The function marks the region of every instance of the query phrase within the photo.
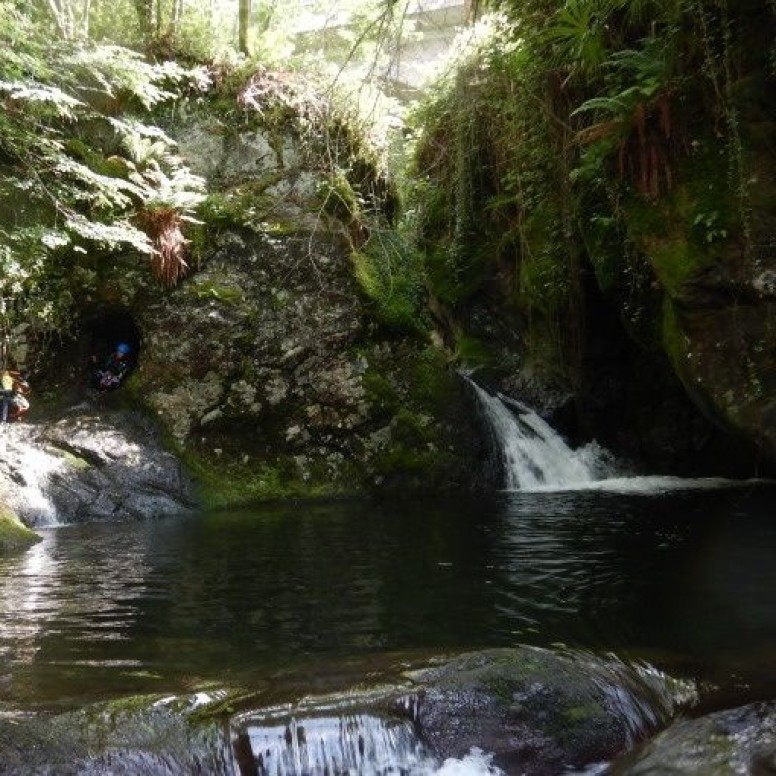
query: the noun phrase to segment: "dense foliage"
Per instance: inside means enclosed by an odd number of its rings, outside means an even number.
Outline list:
[[[131,250],[147,257],[160,280],[175,281],[185,264],[180,222],[191,215],[202,196],[202,181],[191,175],[174,152],[174,143],[157,125],[148,122],[149,112],[182,91],[206,89],[210,78],[204,69],[185,69],[173,63],[148,64],[135,53],[118,47],[72,47],[45,40],[37,27],[10,2],[0,4],[2,47],[0,55],[0,88],[6,108],[0,116],[0,193],[4,204],[0,218],[0,295],[5,333],[19,326],[37,326],[46,331],[66,327],[72,273],[100,273],[100,260],[112,253]],[[62,282],[70,274],[70,283]]]
[[[5,109],[0,115],[0,195],[4,204],[0,218],[0,321],[4,338],[24,331],[37,337],[66,332],[73,321],[72,289],[95,289],[100,276],[123,256],[139,257],[163,284],[173,285],[187,272],[190,261],[186,222],[227,219],[248,227],[258,204],[257,192],[227,193],[206,195],[204,181],[191,173],[164,127],[171,127],[179,105],[209,101],[234,131],[257,121],[269,132],[292,131],[303,136],[314,168],[331,172],[318,200],[321,212],[343,220],[353,233],[354,249],[359,248],[358,274],[368,295],[387,281],[369,258],[380,239],[368,246],[364,222],[388,189],[356,109],[326,95],[325,85],[270,71],[256,63],[238,59],[186,66],[166,57],[150,56],[112,43],[97,44],[74,31],[85,30],[81,4],[53,3],[66,15],[57,21],[61,35],[51,34],[51,15],[12,0],[0,0],[0,87]],[[124,30],[131,43],[141,17],[134,8],[117,3],[116,19],[135,18]],[[100,19],[109,12],[106,4],[92,3],[89,31],[97,35]]]
[[[712,0],[582,0],[517,2],[496,0],[488,5],[500,13],[483,16],[443,87],[421,110],[416,119],[421,135],[415,158],[417,213],[421,247],[428,257],[428,272],[435,296],[461,312],[494,277],[522,315],[522,336],[537,358],[554,360],[560,370],[575,372],[585,318],[582,287],[591,271],[602,290],[616,296],[632,333],[648,344],[657,334],[643,329],[645,300],[658,274],[672,294],[671,281],[688,273],[688,262],[707,260],[732,240],[741,244],[744,258],[753,254],[750,177],[743,126],[759,110],[771,122],[773,109],[765,96],[773,87],[775,11],[769,2]],[[645,235],[659,236],[671,221],[668,212],[680,213],[684,255],[672,257],[666,273],[644,260]]]

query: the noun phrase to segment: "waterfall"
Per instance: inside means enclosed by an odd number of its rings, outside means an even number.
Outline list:
[[[503,773],[490,763],[491,757],[475,750],[460,760],[450,759],[440,762],[418,738],[411,720],[382,718],[375,715],[354,713],[337,716],[322,716],[295,718],[281,722],[250,721],[244,729],[250,744],[250,754],[260,776],[320,776],[356,773],[366,776],[380,776],[399,773],[409,776],[464,776],[495,776]]]
[[[535,412],[521,403],[502,395],[492,396],[470,379],[463,377],[473,390],[498,445],[505,473],[505,486],[507,490],[525,490],[578,487],[583,484],[594,482],[596,478],[590,460],[590,451],[587,447],[577,451],[570,449],[559,435]]]

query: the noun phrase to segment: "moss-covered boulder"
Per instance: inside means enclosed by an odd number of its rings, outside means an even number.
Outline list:
[[[632,755],[614,763],[607,772],[615,776],[638,776],[650,774],[671,774],[675,776],[726,776],[738,773],[765,775],[773,772],[776,761],[776,703],[762,702],[738,708],[713,713],[698,719],[678,721],[652,739]]]
[[[454,658],[435,668],[422,671],[413,677],[420,685],[416,719],[424,738],[441,757],[461,757],[474,746],[494,754],[494,762],[507,773],[554,774],[606,761],[634,746],[670,720],[682,698],[689,701],[694,694],[691,688],[652,671],[635,669],[619,662],[573,652],[565,653],[525,647],[477,652]]]
[[[40,541],[40,536],[24,525],[0,496],[0,552],[10,552],[24,549]]]
[[[170,774],[191,773],[225,774],[234,772],[229,740],[218,722],[193,719],[192,713],[207,697],[203,695],[184,698],[136,697],[49,717],[42,716],[31,719],[3,719],[0,723],[0,773],[43,776],[109,773],[139,774],[144,773]]]

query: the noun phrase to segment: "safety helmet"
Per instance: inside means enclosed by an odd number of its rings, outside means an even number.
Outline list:
[[[122,343],[117,344],[116,351],[122,355],[126,355],[130,353],[131,347],[126,343]]]

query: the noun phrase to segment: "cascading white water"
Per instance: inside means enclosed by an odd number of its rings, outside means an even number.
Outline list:
[[[585,459],[590,457],[588,450],[573,451],[541,417],[525,405],[502,395],[492,396],[468,378],[464,378],[474,392],[499,446],[505,472],[505,486],[507,490],[530,490],[540,488],[568,488],[595,481],[596,477],[592,468]]]
[[[503,773],[490,763],[491,757],[475,750],[460,760],[450,759],[440,763],[419,739],[410,720],[387,719],[367,714],[347,714],[340,716],[320,716],[299,718],[273,724],[249,723],[245,729],[249,737],[252,753],[261,776],[328,776],[357,773],[363,776],[378,776],[401,773],[411,776],[495,776]]]
[[[461,375],[473,392],[497,444],[504,468],[505,489],[510,491],[595,490],[624,493],[659,494],[677,490],[737,487],[763,480],[732,480],[721,478],[684,478],[663,475],[631,476],[621,474],[610,453],[594,442],[573,451],[554,430],[535,412],[522,403],[501,394],[492,396],[465,375]]]
[[[0,486],[5,479],[10,485],[5,488],[7,500],[16,513],[23,517],[25,522],[34,527],[55,525],[59,522],[55,506],[46,493],[46,487],[49,477],[64,467],[63,458],[48,453],[31,438],[29,426],[19,424],[0,426]]]

